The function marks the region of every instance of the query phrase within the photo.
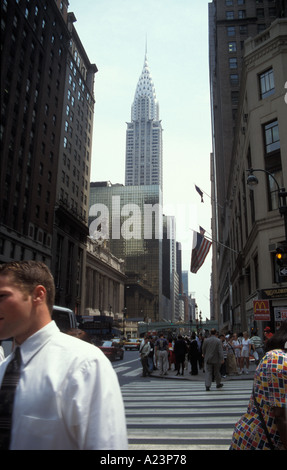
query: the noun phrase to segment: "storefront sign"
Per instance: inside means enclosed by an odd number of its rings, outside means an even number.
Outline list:
[[[283,287],[285,288],[277,288],[263,289],[258,291],[258,295],[263,299],[286,299],[287,297],[287,288]]]
[[[254,300],[253,303],[254,320],[257,321],[270,321],[270,309],[269,300],[264,300],[260,299],[258,300]]]

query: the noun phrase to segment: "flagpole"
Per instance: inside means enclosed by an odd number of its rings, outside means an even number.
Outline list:
[[[238,255],[240,253],[230,247],[216,240],[209,237],[205,237],[209,240],[226,248]]]
[[[237,254],[237,255],[240,253],[230,247],[216,240],[211,237],[209,237],[205,235],[203,236],[210,241],[220,245],[224,247]],[[192,230],[192,231],[197,233],[197,231],[193,229],[189,229],[191,230]]]
[[[217,206],[218,206],[222,209],[224,209],[223,206],[222,206],[213,198],[203,190],[200,188],[194,183],[195,187],[197,188],[208,197],[213,201],[215,202]],[[202,202],[204,202],[202,197],[201,203]]]

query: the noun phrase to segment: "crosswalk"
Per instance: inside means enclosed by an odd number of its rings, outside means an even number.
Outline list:
[[[137,377],[141,375],[142,371],[142,367],[139,367],[135,369],[132,369],[128,366],[119,366],[113,368],[116,370],[117,374],[122,374],[126,377]]]
[[[114,362],[113,367],[118,375],[122,375],[126,377],[137,377],[141,376],[142,372],[142,368],[139,357],[137,355],[137,357],[133,359],[123,363],[115,363]],[[134,367],[134,365],[138,365],[138,367]]]
[[[246,411],[251,392],[251,381],[235,381],[225,382],[224,387],[218,391],[214,386],[208,393],[205,389],[204,382],[177,381],[160,379],[142,379],[121,386],[125,406],[130,450],[146,449],[151,450],[155,449],[168,450],[175,449],[179,450],[208,449],[227,450],[229,447],[234,425],[241,415]]]

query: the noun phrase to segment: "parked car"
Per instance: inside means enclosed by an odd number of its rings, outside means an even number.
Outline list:
[[[110,360],[111,361],[118,359],[122,360],[124,356],[124,351],[123,347],[118,343],[120,342],[115,342],[111,340],[107,340],[103,341],[99,344],[97,344],[97,347],[102,350],[102,351]]]
[[[141,342],[141,339],[137,338],[132,338],[134,339],[128,339],[124,344],[124,346],[126,350],[133,349],[139,350]]]

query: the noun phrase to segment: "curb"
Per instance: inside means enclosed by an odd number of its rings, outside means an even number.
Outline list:
[[[201,369],[197,375],[192,375],[188,372],[183,376],[177,376],[175,371],[168,371],[166,375],[161,375],[159,371],[154,371],[147,377],[159,379],[171,380],[184,381],[182,380],[193,382],[205,382],[205,374]],[[239,381],[253,380],[256,366],[252,364],[249,370],[249,374],[236,375],[232,375],[222,378],[222,382],[231,381],[236,381],[241,380]]]

